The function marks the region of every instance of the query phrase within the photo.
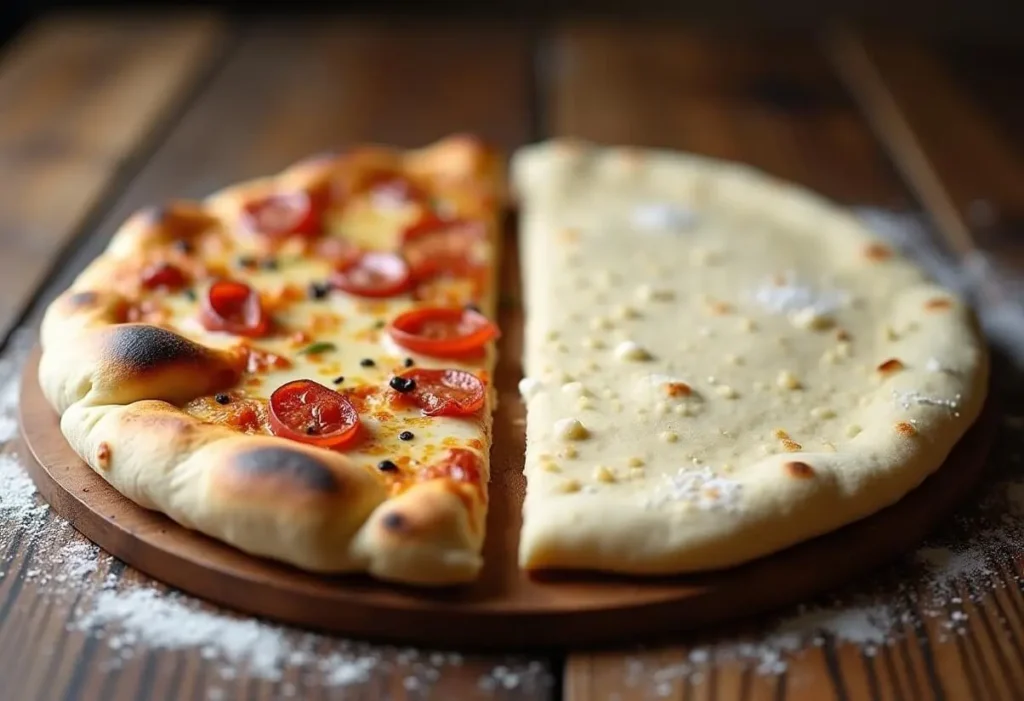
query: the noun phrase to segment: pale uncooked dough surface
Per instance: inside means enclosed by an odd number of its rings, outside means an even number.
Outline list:
[[[522,390],[528,410],[526,472],[528,483],[519,561],[526,568],[579,568],[650,574],[703,570],[741,563],[860,519],[898,500],[935,470],[981,411],[987,385],[988,357],[968,307],[874,237],[849,213],[822,198],[745,167],[671,152],[554,141],[523,148],[513,159],[513,181],[521,202],[523,268],[527,325]]]

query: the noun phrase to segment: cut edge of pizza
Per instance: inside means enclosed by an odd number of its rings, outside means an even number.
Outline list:
[[[496,353],[496,283],[505,185],[502,160],[496,150],[472,136],[454,135],[414,150],[372,144],[306,159],[275,175],[232,185],[199,200],[177,200],[132,214],[105,249],[48,308],[42,323],[39,381],[69,443],[89,466],[129,500],[248,553],[322,573],[366,573],[380,579],[427,586],[471,582],[481,569],[486,514]]]

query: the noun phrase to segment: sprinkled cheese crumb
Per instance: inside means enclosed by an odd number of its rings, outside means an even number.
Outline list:
[[[566,446],[559,452],[559,456],[568,459],[575,459],[579,455],[577,448],[572,444]]]
[[[814,330],[821,330],[829,328],[833,325],[834,321],[830,315],[821,313],[812,307],[807,307],[791,314],[789,318],[792,324],[798,328]]]
[[[664,480],[646,500],[644,505],[648,508],[654,508],[670,502],[681,502],[691,504],[702,510],[715,510],[719,509],[732,510],[737,508],[742,494],[742,485],[736,481],[719,475],[709,467],[706,466],[698,470],[680,468],[676,474],[666,476]]]
[[[731,365],[742,365],[744,361],[742,357],[735,354],[727,354],[725,357],[725,362]]]
[[[580,381],[573,381],[565,383],[561,386],[561,390],[565,393],[581,396],[586,396],[588,393]]]
[[[673,431],[664,431],[660,433],[659,438],[663,441],[669,443],[675,443],[678,439],[678,434]]]
[[[539,392],[542,388],[542,383],[538,380],[528,377],[524,377],[518,382],[518,387],[520,394],[524,399],[529,400]]]
[[[859,425],[853,424],[846,427],[846,435],[851,438],[855,437],[861,433],[863,429]]]
[[[550,461],[546,461],[541,463],[541,469],[547,472],[554,473],[561,473],[561,468],[555,463]]]
[[[605,317],[598,316],[592,318],[589,323],[591,329],[596,331],[603,330],[607,330],[613,328],[613,323]]]
[[[801,385],[799,380],[794,373],[788,370],[781,370],[776,379],[776,383],[780,388],[792,390],[798,389]]]
[[[615,349],[615,355],[619,360],[632,361],[641,361],[648,360],[652,357],[649,352],[634,341],[626,340],[618,344]]]
[[[627,461],[627,465],[632,468],[636,468],[644,466],[644,461],[641,457],[632,456]]]
[[[594,474],[594,479],[600,482],[607,483],[612,483],[616,481],[614,473],[606,466],[602,465],[598,465],[595,469]]]
[[[629,305],[619,304],[613,310],[613,315],[615,318],[623,320],[639,318],[640,314],[635,308]]]
[[[751,332],[755,331],[757,327],[756,322],[752,319],[748,317],[743,317],[739,319],[737,326],[739,330],[745,332]]]
[[[585,396],[578,397],[576,404],[576,408],[581,411],[590,410],[594,408],[594,404],[590,398]]]
[[[587,336],[582,339],[582,344],[584,348],[592,350],[596,349],[600,349],[604,347],[604,343],[599,339],[593,337]]]
[[[565,418],[557,421],[554,427],[556,436],[564,440],[580,440],[589,437],[589,430],[578,420],[574,418]]]
[[[837,415],[834,411],[826,407],[816,407],[811,410],[811,414],[813,418],[821,420],[834,418]]]
[[[939,372],[942,370],[942,366],[940,362],[937,358],[931,357],[926,361],[925,368],[928,372]]]
[[[558,491],[562,493],[572,493],[579,492],[582,485],[577,479],[569,479],[560,483],[557,487]]]
[[[730,386],[726,385],[720,385],[716,387],[716,393],[724,398],[729,399],[734,399],[738,398],[739,394],[735,389]]]

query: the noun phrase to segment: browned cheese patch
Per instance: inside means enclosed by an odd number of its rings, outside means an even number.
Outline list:
[[[877,371],[885,375],[895,373],[905,368],[904,364],[898,358],[891,358],[884,361],[877,366]]]
[[[900,422],[895,425],[895,429],[898,434],[904,437],[912,437],[917,434],[917,430],[911,423],[903,421],[905,422]]]
[[[815,472],[814,470],[808,463],[797,461],[792,461],[784,463],[784,468],[790,476],[799,479],[807,479],[815,476]]]

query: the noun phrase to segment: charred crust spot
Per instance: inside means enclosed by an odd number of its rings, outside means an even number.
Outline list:
[[[836,332],[836,339],[839,341],[850,341],[851,337],[850,333],[844,329],[838,329]]]
[[[96,453],[96,458],[98,466],[105,469],[110,465],[111,449],[108,443],[102,441],[97,448]]]
[[[234,470],[247,476],[277,478],[302,487],[310,491],[325,494],[334,494],[340,492],[340,484],[332,471],[316,458],[299,451],[277,446],[252,449],[238,456],[234,462]]]
[[[883,374],[890,374],[902,370],[905,366],[899,359],[891,358],[885,361],[884,361],[877,367],[877,371]]]
[[[89,290],[76,292],[68,296],[67,300],[68,306],[75,310],[86,309],[96,305],[99,299],[99,293]]]
[[[177,363],[197,363],[211,357],[209,350],[202,346],[171,331],[150,325],[141,324],[114,327],[112,336],[107,345],[107,357],[119,368],[131,373],[142,373]]]
[[[391,512],[382,517],[381,522],[382,526],[389,531],[400,532],[405,530],[408,524],[407,520],[404,515],[398,512]]]
[[[866,258],[873,261],[883,261],[891,258],[893,254],[891,249],[889,247],[879,243],[873,243],[866,246],[864,253]]]
[[[664,386],[665,392],[669,397],[684,397],[692,395],[692,389],[688,384],[681,382],[669,382]]]
[[[952,308],[952,302],[946,298],[934,298],[929,300],[925,304],[925,308],[928,310],[942,310]]]
[[[904,437],[911,437],[917,435],[917,430],[913,425],[906,421],[895,424],[895,429],[898,434]]]
[[[814,469],[807,463],[798,461],[791,461],[784,464],[784,468],[790,476],[800,479],[805,479],[813,477],[815,473]]]

